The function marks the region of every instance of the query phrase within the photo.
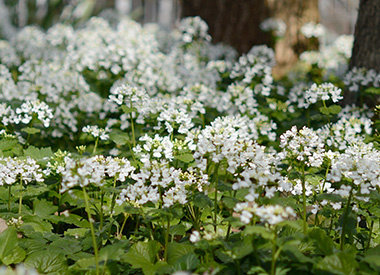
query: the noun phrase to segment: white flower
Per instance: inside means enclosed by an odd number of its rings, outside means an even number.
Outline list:
[[[273,31],[275,35],[279,37],[284,36],[284,35],[286,31],[286,25],[284,21],[280,19],[272,18],[268,18],[261,22],[260,24],[260,28],[264,31]]]
[[[199,16],[195,16],[197,17],[190,17],[182,19],[180,23],[179,29],[181,33],[181,40],[185,43],[190,43],[194,41],[210,41],[211,37],[208,33],[208,26],[206,22],[202,20]]]
[[[292,128],[283,134],[280,138],[280,147],[284,149],[279,156],[282,159],[289,158],[297,161],[301,163],[304,163],[308,166],[319,167],[323,162],[325,152],[324,148],[324,144],[321,138],[317,134],[316,132],[306,126],[298,131],[295,125]]]
[[[331,202],[331,206],[332,206],[334,210],[338,210],[341,209],[342,205],[342,203],[340,202],[335,202],[337,203]]]
[[[314,37],[319,38],[323,37],[325,35],[326,31],[323,25],[314,23],[315,22],[311,22],[307,23],[301,27],[301,32],[305,37],[310,38]]]
[[[338,88],[331,83],[325,83],[318,85],[314,83],[311,87],[311,88],[305,91],[305,98],[307,103],[309,104],[313,104],[320,100],[326,101],[331,99],[334,103],[338,102],[339,100],[344,99],[343,98],[342,94],[341,96],[342,90]]]
[[[110,131],[107,127],[104,129],[98,127],[97,125],[93,126],[88,125],[84,127],[83,126],[82,131],[91,135],[96,138],[100,138],[102,140],[108,140],[109,136],[108,134]]]
[[[190,242],[194,243],[200,241],[201,239],[200,233],[198,231],[194,230],[190,236],[189,241],[190,239]]]

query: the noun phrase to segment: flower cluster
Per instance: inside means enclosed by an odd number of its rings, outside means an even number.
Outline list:
[[[111,131],[107,128],[103,129],[98,127],[99,126],[92,126],[88,125],[88,126],[83,127],[82,131],[91,135],[96,138],[100,138],[102,140],[107,140],[109,137],[108,133]]]
[[[314,38],[319,38],[325,35],[326,30],[323,25],[314,23],[315,22],[311,22],[307,23],[301,27],[301,32],[305,37],[309,38],[316,37]]]
[[[305,91],[305,98],[307,103],[309,104],[313,104],[320,100],[325,101],[327,101],[331,99],[334,103],[340,101],[338,100],[344,99],[343,98],[342,94],[341,96],[342,90],[335,86],[331,83],[325,83],[318,85],[314,83],[309,89]]]
[[[321,139],[316,132],[306,126],[299,130],[298,131],[296,126],[293,126],[292,128],[280,136],[280,147],[284,149],[279,155],[280,158],[284,159],[286,158],[300,162],[308,166],[318,167],[322,165],[325,151],[324,144]]]
[[[362,144],[355,144],[346,148],[344,153],[339,154],[332,159],[331,170],[328,176],[329,180],[337,182],[341,181],[343,177],[351,180],[356,185],[363,185],[361,186],[376,188],[380,186],[380,151],[376,150],[372,145]],[[361,192],[364,194],[368,194],[370,192]]]
[[[64,157],[64,166],[58,166],[57,170],[62,176],[62,185],[61,192],[64,192],[77,186],[84,187],[90,185],[100,187],[106,185],[106,178],[114,178],[122,182],[126,180],[135,169],[127,159],[111,158],[113,157],[96,156],[89,158],[83,158],[79,160],[76,160],[68,156]]]
[[[286,31],[286,25],[284,21],[280,19],[272,18],[268,18],[261,22],[260,24],[260,28],[264,31],[268,32],[272,30],[277,37],[283,37]]]
[[[379,88],[380,86],[380,73],[379,73],[372,69],[368,70],[364,68],[357,68],[355,67],[347,73],[344,79],[344,84],[348,87],[350,91],[356,92],[360,91],[362,87],[374,87]]]
[[[28,157],[25,159],[14,158],[10,157],[5,158],[1,157],[0,160],[0,186],[5,185],[13,185],[19,181],[24,184],[32,183],[30,182],[34,181],[39,182],[44,182],[44,172],[34,159]]]
[[[236,205],[234,210],[237,212],[241,212],[240,216],[240,220],[245,224],[250,224],[254,214],[264,223],[271,225],[276,225],[281,222],[295,217],[296,215],[294,211],[291,207],[284,207],[280,205],[265,205],[259,206],[254,203],[240,203]]]
[[[210,41],[211,39],[210,35],[208,33],[208,26],[201,18],[197,16],[198,17],[193,17],[182,19],[179,26],[179,30],[181,33],[181,40],[185,43],[190,43],[194,41]]]

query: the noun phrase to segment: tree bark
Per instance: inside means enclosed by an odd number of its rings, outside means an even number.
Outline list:
[[[270,37],[261,31],[259,27],[260,23],[270,15],[264,0],[182,0],[182,12],[181,17],[195,16],[199,16],[206,21],[209,27],[209,32],[214,42],[223,42],[234,47],[240,53],[244,53],[250,50],[253,45],[266,44],[270,42]]]
[[[355,37],[351,60],[350,63],[350,68],[357,67],[364,67],[368,69],[373,69],[380,73],[380,0],[361,0],[360,3],[358,16],[355,28]]]
[[[300,34],[300,28],[306,23],[311,21],[316,23],[319,22],[318,0],[182,0],[182,12],[181,17],[192,16],[199,16],[209,24],[209,32],[213,39],[213,42],[223,42],[232,46],[240,53],[246,53],[253,45],[266,44],[273,47],[273,42],[269,34],[263,32],[258,25],[268,17],[272,17],[283,20],[288,27],[285,36],[274,44],[276,55],[277,64],[274,70],[275,75],[281,76],[286,72],[297,62],[299,54],[308,49],[317,49],[318,44],[307,39]]]
[[[318,0],[266,0],[272,17],[283,20],[287,27],[284,37],[277,41],[274,47],[277,65],[274,69],[274,74],[278,76],[282,76],[289,71],[298,60],[299,55],[306,50],[317,50],[319,45],[317,39],[310,40],[303,36],[300,31],[301,27],[308,22],[319,23],[319,17]]]

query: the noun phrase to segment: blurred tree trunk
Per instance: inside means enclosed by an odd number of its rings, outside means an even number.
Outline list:
[[[350,68],[357,67],[364,67],[368,69],[374,69],[378,72],[380,72],[380,0],[361,0],[360,3],[358,16],[355,28],[355,37],[351,60],[350,64]]]
[[[206,21],[209,27],[209,32],[214,42],[223,42],[234,47],[240,53],[247,52],[254,45],[270,43],[270,36],[262,32],[259,27],[260,23],[270,15],[264,0],[181,0],[182,10],[181,17],[195,16],[199,16]]]
[[[293,66],[298,59],[299,54],[308,49],[318,49],[318,43],[307,39],[300,33],[300,29],[306,22],[319,22],[318,0],[209,0],[182,0],[182,12],[181,17],[192,16],[199,16],[208,23],[210,33],[214,42],[223,42],[232,46],[237,49],[239,53],[247,52],[253,45],[266,44],[273,46],[270,35],[262,31],[259,26],[262,21],[269,17],[273,17],[283,20],[287,26],[286,36],[276,42],[275,47],[277,63],[274,73],[281,76]]]
[[[274,70],[274,74],[278,76],[282,76],[289,71],[298,60],[299,55],[306,50],[317,50],[319,45],[317,39],[308,39],[301,34],[300,30],[303,25],[309,22],[319,23],[319,17],[318,0],[280,0],[282,1],[274,0],[266,0],[268,6],[271,11],[271,16],[284,21],[287,27],[285,35],[281,39],[276,42],[275,47],[276,60],[277,64]]]

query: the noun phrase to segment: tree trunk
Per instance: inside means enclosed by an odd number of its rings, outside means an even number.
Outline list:
[[[240,53],[247,52],[253,45],[266,44],[272,46],[273,42],[269,34],[263,32],[258,25],[268,17],[272,17],[283,20],[287,26],[286,36],[276,42],[275,47],[277,64],[274,71],[276,75],[281,76],[291,68],[298,59],[299,54],[308,49],[317,49],[318,43],[312,42],[304,37],[300,34],[300,29],[305,23],[312,22],[319,22],[318,0],[182,0],[182,17],[191,16],[199,16],[206,21],[209,26],[209,30],[214,42],[223,42],[232,46]]]
[[[283,76],[298,60],[299,55],[306,50],[318,50],[318,41],[315,39],[312,40],[308,39],[301,34],[300,30],[303,25],[309,22],[319,23],[319,17],[318,0],[266,0],[268,6],[271,11],[271,16],[277,19],[280,19],[284,21],[287,27],[284,37],[277,41],[275,45],[275,52],[277,65],[274,69],[274,74],[278,76]]]
[[[223,42],[234,47],[240,53],[248,52],[253,45],[266,44],[270,42],[270,37],[262,32],[259,27],[260,23],[268,16],[269,12],[263,0],[182,0],[182,12],[181,17],[195,16],[199,16],[206,21],[209,27],[209,32],[214,42]]]
[[[364,67],[368,69],[373,69],[380,73],[380,0],[360,0],[359,12],[355,28],[355,37],[351,60],[350,64],[350,68],[357,67]]]

